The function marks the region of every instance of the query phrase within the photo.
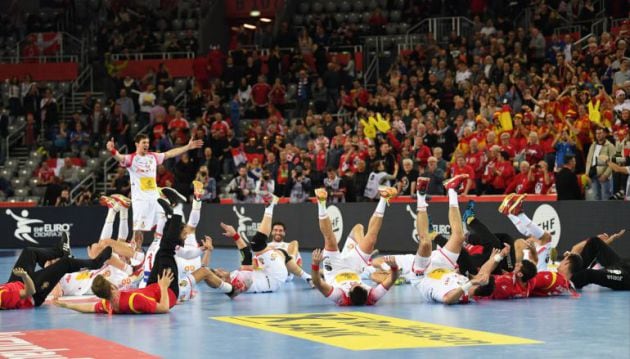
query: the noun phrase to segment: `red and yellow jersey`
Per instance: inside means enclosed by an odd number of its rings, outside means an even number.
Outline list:
[[[29,309],[35,307],[31,296],[22,300],[20,297],[20,291],[25,288],[24,283],[17,281],[0,285],[0,310],[17,309]]]
[[[525,298],[529,296],[530,292],[530,285],[527,283],[523,285],[523,284],[518,281],[513,273],[508,273],[500,275],[493,275],[495,282],[495,288],[491,296],[487,298],[494,299],[502,299]]]
[[[534,297],[569,295],[576,295],[575,289],[570,281],[566,279],[563,275],[556,272],[544,271],[540,271],[535,277],[528,282],[531,289],[530,295]]]
[[[157,283],[153,283],[144,288],[124,291],[120,291],[119,302],[119,306],[118,310],[115,310],[109,301],[104,299],[96,303],[93,310],[97,313],[133,314],[150,314],[156,312],[157,304],[161,299],[161,291],[159,286]],[[168,291],[169,301],[169,308],[172,308],[177,302],[177,298],[174,293],[169,287]]]

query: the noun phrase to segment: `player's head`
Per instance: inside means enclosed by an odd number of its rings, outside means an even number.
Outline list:
[[[478,286],[475,288],[472,295],[474,296],[485,297],[492,295],[493,292],[495,287],[495,281],[493,276],[490,276],[489,279],[488,283],[486,285]]]
[[[365,305],[367,301],[368,297],[368,291],[363,287],[357,284],[350,289],[349,294],[351,304],[356,306]]]
[[[581,256],[575,253],[565,252],[564,257],[558,266],[558,272],[565,275],[571,275],[579,270],[583,265],[583,261]]]
[[[515,267],[514,272],[521,281],[526,282],[535,277],[537,273],[537,269],[536,265],[532,262],[528,260],[524,260],[521,262],[516,264]]]
[[[286,236],[286,227],[284,223],[280,222],[275,222],[272,224],[271,237],[274,242],[283,242]]]
[[[134,140],[136,148],[136,152],[141,155],[143,155],[147,153],[149,149],[149,137],[145,134],[137,134]]]
[[[112,294],[115,289],[112,283],[110,282],[101,275],[97,275],[94,279],[92,283],[91,289],[94,294],[95,295],[100,298],[109,300],[112,296]]]

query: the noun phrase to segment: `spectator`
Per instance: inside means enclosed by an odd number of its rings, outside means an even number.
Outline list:
[[[217,202],[218,200],[217,195],[217,191],[216,182],[215,178],[211,177],[206,166],[202,164],[197,172],[195,180],[200,182],[203,184],[205,192],[201,198],[201,201],[210,202]]]
[[[530,189],[530,184],[528,179],[528,175],[530,170],[530,164],[526,161],[522,161],[519,165],[519,172],[513,177],[511,182],[508,185],[506,189],[505,194],[514,193],[521,194],[525,193],[529,193]]]
[[[267,118],[269,114],[267,110],[269,103],[270,96],[272,88],[266,81],[265,76],[261,75],[258,78],[257,82],[251,89],[251,97],[255,112],[257,119],[263,119]]]
[[[140,109],[138,120],[142,128],[150,122],[151,112],[156,103],[156,96],[154,93],[154,86],[151,84],[149,84],[144,91],[140,93],[138,98]]]
[[[232,179],[230,183],[226,187],[227,192],[233,194],[233,200],[238,203],[249,203],[253,202],[254,197],[255,181],[247,175],[247,168],[244,164],[238,167],[238,175]]]
[[[418,177],[418,171],[413,168],[413,160],[407,158],[402,161],[403,167],[402,165],[403,170],[399,172],[396,181],[396,187],[398,191],[399,195],[414,196],[416,192],[416,181]]]
[[[90,147],[90,136],[88,132],[84,130],[82,122],[76,122],[74,125],[74,129],[70,133],[69,138],[71,151],[76,155],[85,154]]]
[[[50,180],[46,186],[46,190],[44,194],[44,198],[43,203],[44,206],[56,206],[59,198],[62,192],[63,188],[60,178],[56,176],[52,176],[51,180]]]
[[[46,186],[51,183],[54,177],[55,177],[55,173],[53,169],[49,167],[48,163],[47,161],[43,161],[40,168],[39,169],[36,174],[38,179],[38,186]]]
[[[73,164],[71,158],[66,157],[64,160],[64,164],[59,170],[59,176],[61,180],[64,184],[73,188],[79,181],[79,172],[78,167]]]
[[[115,176],[112,180],[110,187],[113,188],[108,194],[121,194],[127,196],[129,196],[131,186],[127,172],[123,167],[119,167],[116,172]]]
[[[275,188],[275,182],[271,176],[270,172],[267,170],[263,170],[261,178],[256,181],[255,188],[254,193],[255,191],[256,196],[255,203],[270,203],[272,195],[274,194]]]
[[[63,188],[59,196],[57,197],[56,202],[54,206],[57,207],[66,207],[71,205],[71,200],[69,190],[68,188]]]
[[[564,156],[564,160],[561,169],[556,173],[555,177],[557,196],[557,200],[578,200],[583,199],[582,191],[581,191],[577,176],[574,172],[575,171],[576,161],[573,155],[568,154]]]
[[[444,188],[442,184],[445,178],[445,173],[438,165],[438,160],[435,156],[430,156],[427,161],[427,165],[422,174],[423,177],[431,178],[429,184],[427,188],[427,194],[432,195],[444,195]]]
[[[75,205],[80,206],[88,206],[93,204],[93,194],[89,187],[85,186],[81,188],[81,191],[77,197],[76,202],[75,200]]]
[[[310,178],[304,176],[303,172],[303,168],[301,166],[297,166],[291,171],[291,175],[288,181],[286,187],[286,195],[288,196],[291,203],[300,203],[305,202],[308,198],[310,194],[311,190],[311,183]]]
[[[591,180],[596,200],[608,200],[612,195],[612,189],[611,178],[612,170],[606,164],[606,160],[614,157],[616,152],[616,148],[607,138],[607,130],[601,127],[596,129],[595,134],[595,141],[589,150],[586,162],[586,172]]]
[[[167,169],[164,165],[159,165],[157,169],[156,184],[157,182],[158,187],[174,187],[175,179],[175,178],[172,172]]]
[[[398,166],[396,166],[396,171],[392,174],[387,173],[385,167],[385,162],[382,160],[378,160],[374,165],[373,169],[369,176],[368,181],[366,185],[364,193],[364,197],[365,197],[371,200],[377,200],[379,197],[378,187],[382,186],[391,186],[391,180],[395,180],[398,173]]]
[[[337,170],[333,167],[327,169],[327,177],[323,179],[323,184],[326,189],[328,193],[329,202],[336,203],[345,202],[346,189],[342,180],[337,174]]]
[[[464,155],[461,153],[457,153],[454,155],[455,159],[455,164],[451,168],[451,173],[450,178],[454,177],[458,175],[467,174],[468,178],[464,184],[464,188],[462,192],[463,195],[468,195],[468,193],[475,193],[476,187],[476,182],[475,171],[471,166],[467,165]]]
[[[119,104],[115,104],[112,112],[108,119],[107,130],[107,138],[114,138],[115,142],[118,146],[129,145],[128,141],[129,129],[130,125],[129,118],[124,114],[120,105]]]
[[[6,147],[6,139],[8,136],[9,117],[4,108],[1,102],[0,105],[0,164],[3,164],[5,160],[7,148]]]
[[[120,92],[120,97],[116,101],[116,105],[119,105],[122,113],[129,119],[134,118],[135,116],[135,106],[133,100],[127,96],[127,91],[125,88],[121,88],[119,94]]]

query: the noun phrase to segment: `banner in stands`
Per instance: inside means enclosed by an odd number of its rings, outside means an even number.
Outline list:
[[[30,75],[34,81],[74,81],[78,75],[78,63],[70,62],[48,63],[33,63],[23,62],[25,63],[13,64],[0,64],[0,80],[12,79],[13,77],[22,78],[27,75]]]
[[[194,75],[193,70],[193,65],[194,59],[149,59],[147,60],[133,60],[117,61],[116,66],[121,77],[130,76],[134,78],[143,78],[148,73],[149,69],[156,71],[161,63],[165,65],[172,77],[176,78],[183,77],[191,77]]]
[[[73,246],[86,246],[98,240],[106,212],[105,207],[67,207],[63,208],[37,207],[3,209],[0,219],[0,227],[4,235],[0,240],[0,248],[17,248],[27,246],[48,246],[56,243],[62,231],[69,230]],[[545,203],[527,201],[524,206],[525,213],[544,229],[550,232],[561,253],[583,239],[603,232],[612,233],[626,227],[630,216],[630,207],[627,202],[615,201],[607,202],[562,201]],[[205,234],[210,235],[217,246],[233,247],[233,239],[223,237],[219,223],[224,222],[233,225],[242,236],[250,238],[257,232],[264,209],[263,205],[246,204],[222,205],[208,204],[202,208],[201,219],[197,231],[199,237]],[[387,208],[377,247],[382,252],[413,252],[417,250],[417,232],[415,228],[416,204],[394,203]],[[288,241],[298,240],[302,249],[311,249],[323,246],[323,240],[318,227],[317,206],[311,203],[304,204],[277,205],[274,214],[274,221],[285,222]],[[376,203],[331,204],[328,210],[335,234],[342,245],[355,224],[360,223],[367,229],[368,221],[374,210]],[[505,232],[517,238],[522,237],[507,218],[497,211],[498,203],[478,202],[476,206],[477,217],[481,220],[494,232]],[[429,208],[433,229],[439,233],[449,235],[448,203],[432,203]],[[630,257],[630,240],[622,238],[612,245],[624,257]],[[150,244],[150,238],[146,237],[145,245]],[[114,234],[119,226],[115,223]],[[460,206],[463,213],[465,204]]]

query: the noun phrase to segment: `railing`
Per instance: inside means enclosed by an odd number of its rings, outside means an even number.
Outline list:
[[[91,192],[95,194],[95,190],[96,182],[95,177],[93,173],[91,173],[87,176],[76,185],[70,192],[70,200],[73,205],[80,194],[83,188],[87,186],[91,187]]]
[[[79,75],[72,84],[72,95],[74,100],[74,96],[75,92],[78,92],[80,88],[84,85],[86,81],[89,81],[89,85],[90,91],[93,91],[93,76],[92,67],[89,65],[83,69]]]
[[[604,32],[608,31],[608,18],[604,17],[601,18],[601,19],[594,22],[591,26],[591,33],[599,36],[600,35]]]
[[[79,62],[79,55],[60,55],[42,56],[20,56],[20,55],[5,57],[0,57],[0,63],[10,64],[25,63],[48,63],[71,62]]]
[[[368,88],[367,87],[371,80],[373,76],[377,73],[378,63],[378,54],[375,55],[377,56],[374,56],[366,69],[364,73],[364,87]]]
[[[118,61],[131,60],[139,60],[160,59],[164,60],[171,59],[191,59],[196,57],[195,52],[161,52],[159,53],[115,53],[110,55],[112,60]]]
[[[26,122],[22,121],[18,127],[11,133],[10,132],[6,138],[5,138],[6,160],[10,160],[10,152],[11,146],[20,140],[25,136],[25,132],[24,129],[26,126]]]
[[[622,22],[629,20],[625,17],[620,17],[622,18],[612,19],[611,22],[611,28],[618,27],[619,27],[624,23]]]
[[[443,43],[448,42],[448,36],[451,32],[455,32],[458,36],[462,36],[468,38],[473,34],[473,22],[465,17],[439,17],[433,18],[426,19],[411,27],[406,34],[407,38],[405,42],[410,43],[409,37],[411,34],[419,32],[432,34],[434,40]]]
[[[566,26],[562,26],[554,29],[554,34],[558,35],[570,33],[574,33],[576,32],[581,34],[582,28],[582,26],[578,25],[570,25]]]

